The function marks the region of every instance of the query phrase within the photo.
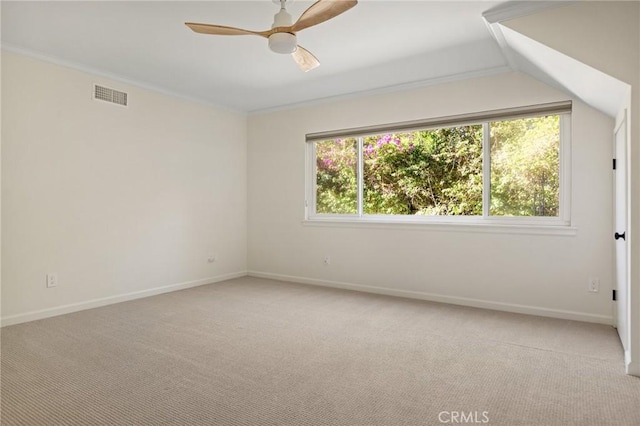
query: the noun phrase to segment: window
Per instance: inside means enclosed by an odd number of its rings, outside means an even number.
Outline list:
[[[309,160],[307,218],[317,220],[446,222],[569,225],[568,172],[570,101],[506,111],[494,111],[472,116],[464,116],[307,135]]]

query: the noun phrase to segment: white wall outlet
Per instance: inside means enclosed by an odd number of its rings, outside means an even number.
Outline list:
[[[209,254],[208,259],[207,258],[208,263],[214,263],[216,260],[216,255],[214,254]]]
[[[595,277],[590,277],[588,281],[588,292],[592,292],[594,293],[599,292],[600,281],[599,278]]]
[[[328,255],[324,257],[324,261],[323,262],[325,266],[326,266],[330,265],[331,261],[330,255],[329,257]]]
[[[58,284],[58,280],[57,273],[47,273],[46,276],[46,287],[49,288],[56,287]]]

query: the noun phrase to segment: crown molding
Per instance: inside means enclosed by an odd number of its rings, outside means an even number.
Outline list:
[[[235,109],[227,106],[214,103],[204,99],[186,95],[160,87],[129,78],[116,74],[107,72],[75,62],[66,60],[14,45],[3,41],[0,45],[2,50],[45,62],[71,69],[107,79],[164,95],[195,103],[246,116],[247,112],[239,109]]]
[[[511,72],[514,70],[507,65],[496,67],[433,78],[372,89],[327,97],[306,101],[248,111],[248,115],[257,115],[274,112],[312,106],[345,100],[354,99],[374,95],[399,92],[414,89],[457,81],[466,80]]]

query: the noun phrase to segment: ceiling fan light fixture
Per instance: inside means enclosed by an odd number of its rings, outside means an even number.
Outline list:
[[[295,34],[284,32],[279,32],[273,34],[269,36],[269,48],[274,52],[282,54],[290,54],[296,51],[297,47],[297,38]]]
[[[286,2],[291,0],[271,0],[275,3],[280,5],[280,11],[274,15],[274,21],[270,30],[262,31],[253,31],[240,28],[221,25],[203,24],[189,22],[185,23],[194,32],[203,34],[232,36],[241,35],[253,35],[268,38],[268,45],[271,51],[281,54],[291,54],[301,70],[306,72],[319,66],[320,64],[317,58],[306,49],[297,45],[297,32],[315,26],[338,16],[357,5],[358,0],[317,0],[302,13],[296,22],[292,24],[292,17],[286,10]]]

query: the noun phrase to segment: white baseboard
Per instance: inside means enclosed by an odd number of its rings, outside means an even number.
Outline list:
[[[628,375],[639,376],[640,378],[640,363],[634,362],[632,361],[631,356],[630,350],[626,349],[628,350],[625,350],[625,362],[626,372]]]
[[[626,365],[626,373],[629,375],[636,376],[640,377],[640,363],[637,363],[631,362]]]
[[[164,286],[128,293],[96,299],[40,310],[19,314],[2,317],[0,321],[2,327],[46,318],[103,306],[161,294],[190,288],[219,282],[235,278],[243,277],[247,275],[246,271],[232,273]]]
[[[248,276],[291,282],[337,288],[379,294],[416,299],[494,310],[548,317],[611,325],[614,321],[612,316],[601,315],[572,311],[553,309],[533,306],[514,304],[477,299],[397,289],[317,279],[256,271],[248,271]]]
[[[223,281],[248,275],[254,277],[344,289],[364,292],[431,301],[502,311],[604,324],[611,325],[614,317],[573,311],[559,310],[525,305],[513,304],[476,299],[381,287],[325,280],[256,271],[242,271],[233,273],[139,291],[66,305],[4,317],[0,321],[2,327],[108,305],[194,287]],[[634,375],[640,375],[640,367],[634,364],[628,364],[628,371],[634,370]]]

